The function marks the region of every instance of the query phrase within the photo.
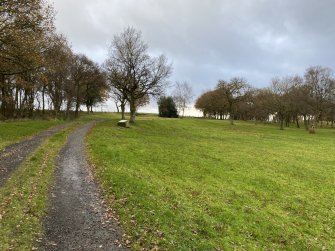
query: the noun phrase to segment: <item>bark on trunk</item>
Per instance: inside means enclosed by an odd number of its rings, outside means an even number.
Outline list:
[[[125,118],[125,104],[123,103],[121,103],[121,119],[124,120]]]
[[[130,121],[131,123],[135,123],[136,115],[136,109],[135,100],[133,99],[131,100],[129,106],[130,104]]]

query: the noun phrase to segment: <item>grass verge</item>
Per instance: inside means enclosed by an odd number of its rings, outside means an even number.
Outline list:
[[[0,150],[9,145],[40,132],[54,126],[64,123],[64,121],[58,120],[29,120],[25,121],[4,122],[0,122]]]
[[[104,191],[112,202],[111,207],[115,208],[120,217],[126,234],[132,237],[134,249],[183,250],[334,250],[335,246],[335,147],[335,129],[319,129],[316,135],[311,135],[302,129],[290,128],[280,131],[276,126],[238,122],[232,127],[227,121],[220,121],[193,119],[164,119],[145,117],[138,120],[137,124],[128,129],[118,128],[114,119],[97,124],[88,138],[88,146],[95,168],[95,172],[102,185]]]
[[[66,141],[67,136],[72,128],[70,128],[56,134],[44,142],[11,176],[0,190],[0,250],[35,250],[36,242],[39,240],[42,229],[42,224],[41,220],[45,213],[48,194],[49,189],[52,184],[55,164],[55,160],[60,150]]]

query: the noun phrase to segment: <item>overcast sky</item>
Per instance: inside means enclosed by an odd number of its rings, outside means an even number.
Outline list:
[[[173,73],[170,81],[189,81],[192,85],[196,95],[215,86],[218,79],[229,79],[235,76],[245,77],[251,85],[258,87],[268,86],[272,77],[293,74],[303,74],[307,67],[313,65],[321,65],[335,69],[335,0],[172,0],[54,0],[54,6],[57,13],[56,20],[57,29],[67,37],[73,47],[74,51],[83,53],[101,64],[107,56],[107,48],[114,35],[120,33],[125,27],[130,26],[142,31],[144,41],[148,43],[150,53],[154,55],[164,53],[173,64]]]

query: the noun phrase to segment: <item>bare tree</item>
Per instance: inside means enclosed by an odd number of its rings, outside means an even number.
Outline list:
[[[105,63],[105,67],[112,85],[121,92],[125,94],[125,98],[128,100],[130,108],[130,121],[135,123],[135,119],[137,107],[137,101],[147,95],[156,96],[161,95],[167,84],[166,80],[170,76],[171,70],[171,66],[164,55],[161,55],[155,58],[150,56],[147,51],[149,47],[143,42],[141,32],[133,28],[129,27],[120,34],[115,36],[109,49],[109,57]]]
[[[290,112],[291,112],[290,116],[296,121],[297,128],[300,128],[299,121],[299,116],[303,116],[304,126],[306,130],[308,130],[307,117],[313,114],[313,100],[311,96],[310,86],[306,85],[301,77],[297,76],[296,76],[292,78],[292,82],[291,86],[288,91],[287,96],[288,96],[287,101],[290,108]]]
[[[332,71],[330,68],[318,66],[314,66],[307,69],[305,75],[305,82],[311,89],[311,95],[314,101],[313,108],[313,113],[314,120],[312,126],[314,129],[320,121],[324,115],[326,107],[326,103],[328,98],[331,93],[332,84],[334,80],[333,77]]]
[[[273,94],[273,98],[272,102],[273,108],[279,121],[281,131],[282,130],[284,129],[284,120],[289,108],[288,102],[288,97],[287,95],[292,85],[291,84],[291,79],[290,77],[278,78],[278,77],[272,79],[272,83],[271,90]]]
[[[43,105],[44,103],[44,97],[47,93],[51,99],[54,109],[55,116],[56,114],[57,116],[61,109],[63,103],[66,98],[66,110],[67,114],[68,114],[73,102],[73,97],[75,91],[72,84],[69,80],[70,76],[70,65],[72,56],[72,52],[70,48],[66,39],[61,35],[54,34],[49,38],[50,44],[49,48],[44,52],[45,61],[44,59],[45,70],[43,70],[44,80],[42,92],[43,94]]]
[[[219,82],[216,88],[222,92],[224,99],[227,101],[229,114],[231,125],[235,124],[234,123],[234,114],[236,107],[237,103],[241,102],[247,98],[248,91],[250,90],[250,87],[244,79],[235,77],[230,80],[230,82],[227,82],[223,80],[219,80]]]
[[[117,89],[112,85],[111,90],[111,97],[113,100],[116,106],[118,114],[119,113],[121,108],[121,119],[125,119],[125,109],[127,102],[127,100],[125,94],[121,93],[123,92]]]
[[[175,88],[173,92],[173,98],[177,108],[179,116],[184,117],[184,114],[185,110],[187,107],[192,101],[193,97],[193,93],[192,86],[187,82],[176,82]]]

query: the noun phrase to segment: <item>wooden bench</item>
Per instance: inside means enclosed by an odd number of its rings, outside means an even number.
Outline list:
[[[121,127],[129,128],[130,126],[129,125],[129,121],[127,120],[121,120],[119,121],[118,121],[117,125]]]

